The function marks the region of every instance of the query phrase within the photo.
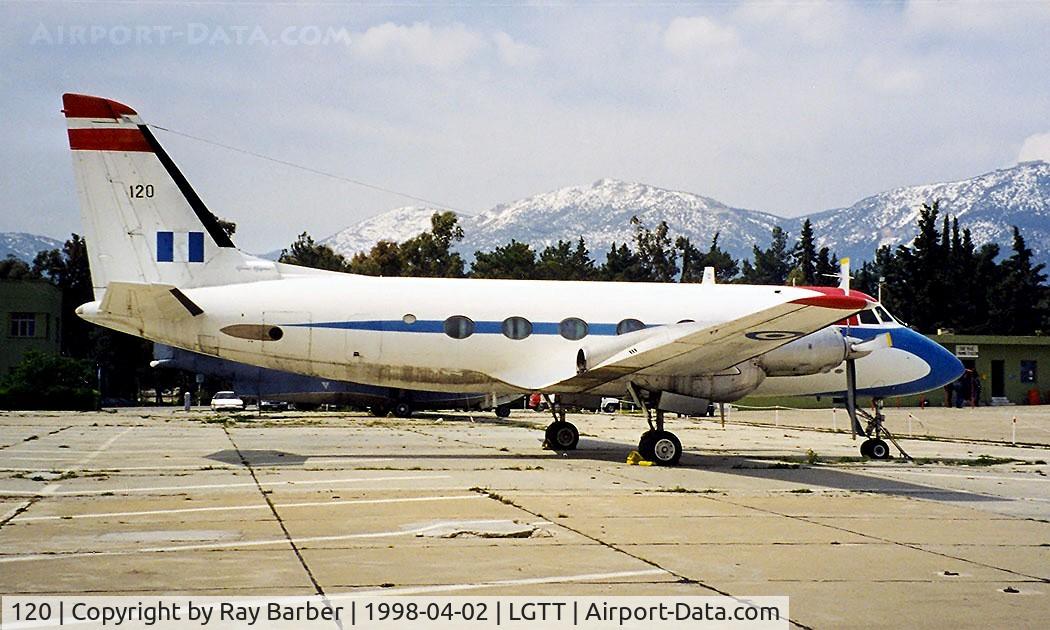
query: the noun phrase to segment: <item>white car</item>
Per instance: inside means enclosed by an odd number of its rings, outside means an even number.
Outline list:
[[[213,411],[226,410],[232,410],[243,411],[246,407],[244,401],[232,391],[219,391],[213,396],[211,402],[211,408]]]

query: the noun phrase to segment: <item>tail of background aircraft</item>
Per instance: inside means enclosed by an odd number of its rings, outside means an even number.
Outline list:
[[[274,264],[241,253],[193,189],[138,114],[128,106],[104,98],[65,93],[63,102],[96,300],[111,282],[163,284],[186,288],[267,279],[277,276]]]

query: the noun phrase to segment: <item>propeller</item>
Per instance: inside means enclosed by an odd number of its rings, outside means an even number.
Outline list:
[[[846,359],[858,359],[868,355],[879,349],[892,347],[892,338],[890,333],[886,332],[871,339],[866,341],[850,336],[846,336],[847,350]]]

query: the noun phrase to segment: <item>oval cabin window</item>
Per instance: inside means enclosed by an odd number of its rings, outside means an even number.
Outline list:
[[[515,316],[505,319],[502,324],[502,331],[505,336],[511,339],[518,340],[524,339],[531,335],[532,331],[532,325],[530,321],[524,318]]]
[[[620,335],[639,330],[644,329],[645,325],[640,320],[634,319],[624,319],[616,326],[616,334]]]
[[[562,337],[571,340],[579,340],[586,336],[588,332],[588,324],[581,319],[573,317],[562,320],[559,325],[559,332]]]
[[[475,323],[468,317],[458,315],[447,318],[444,323],[444,332],[450,337],[457,339],[464,339],[472,335],[475,330]]]

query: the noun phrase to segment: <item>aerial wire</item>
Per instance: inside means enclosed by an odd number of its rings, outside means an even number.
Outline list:
[[[228,150],[304,171],[345,182],[373,190],[420,202],[439,209],[449,210],[461,215],[472,217],[476,215],[462,210],[450,204],[432,200],[359,180],[323,170],[303,165],[250,150],[237,147],[176,130],[153,124],[148,124],[151,128],[169,133]]]

